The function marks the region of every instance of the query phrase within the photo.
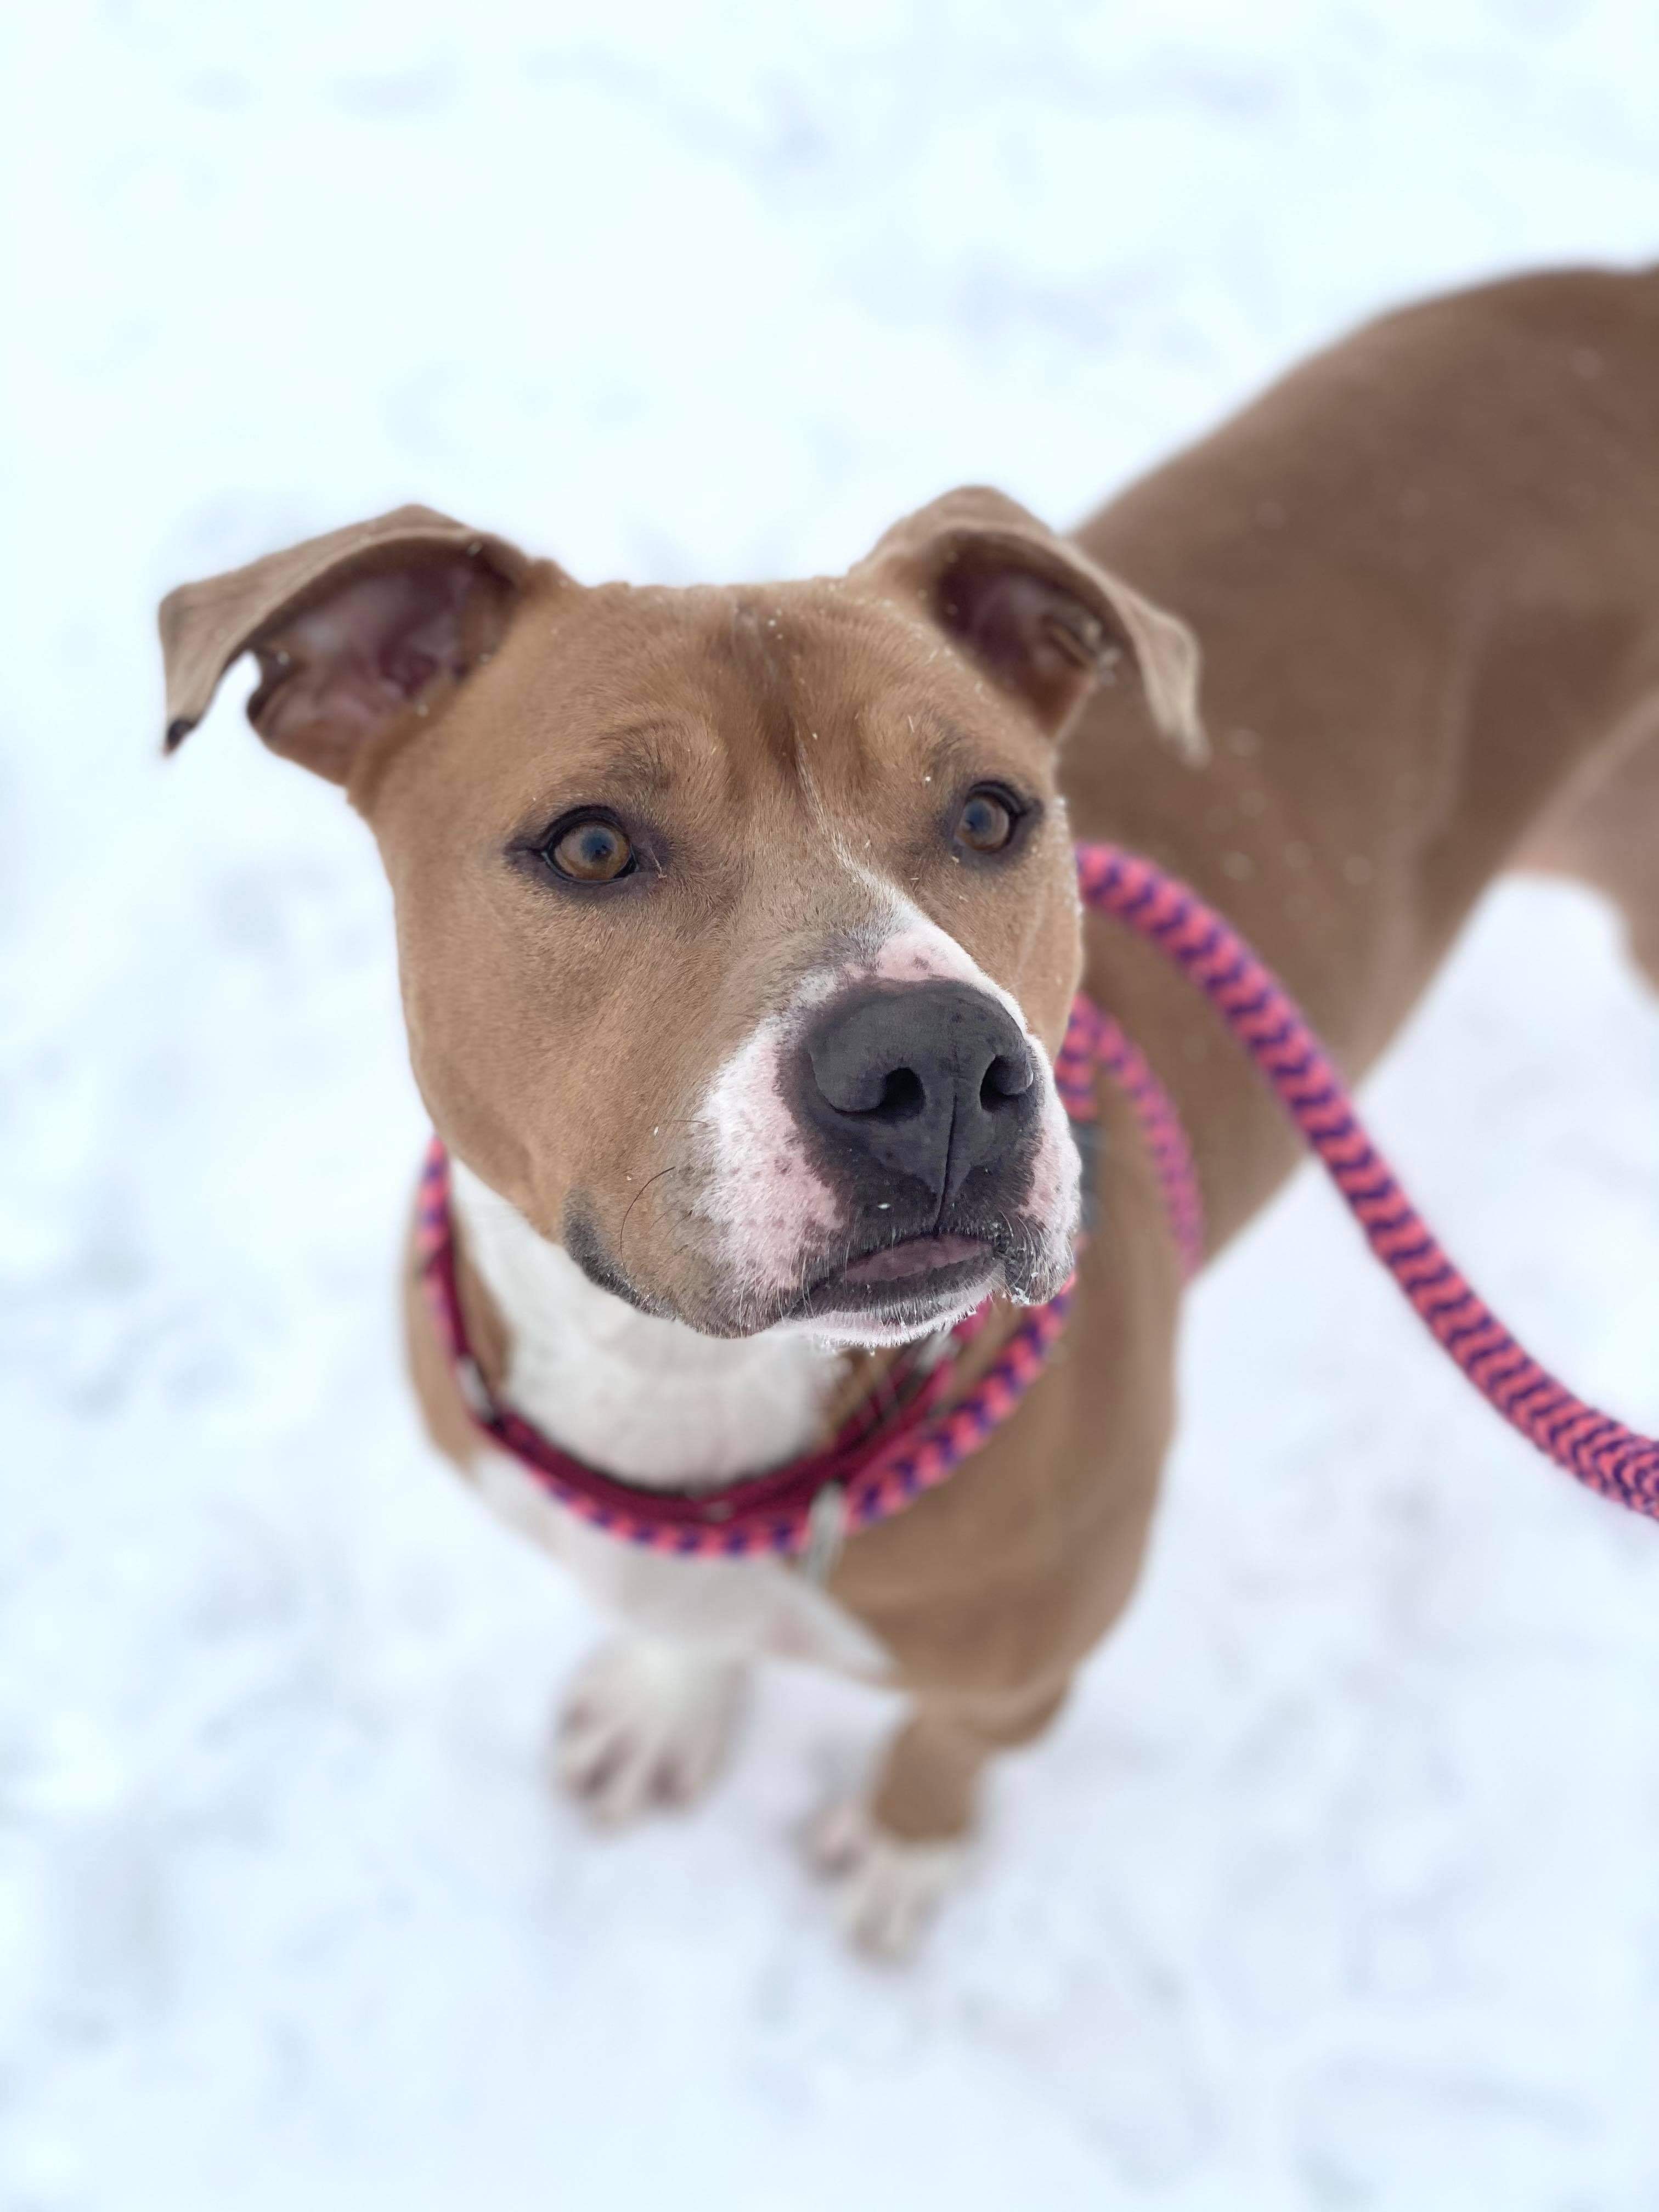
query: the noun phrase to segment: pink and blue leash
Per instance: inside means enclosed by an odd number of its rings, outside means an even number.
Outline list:
[[[1114,917],[1159,951],[1210,1000],[1267,1081],[1282,1108],[1331,1177],[1376,1255],[1442,1347],[1498,1413],[1539,1449],[1597,1494],[1650,1517],[1659,1517],[1659,1445],[1576,1396],[1522,1346],[1454,1265],[1370,1138],[1326,1052],[1288,992],[1236,931],[1191,890],[1147,860],[1113,845],[1098,842],[1077,848],[1080,887],[1085,906]]]

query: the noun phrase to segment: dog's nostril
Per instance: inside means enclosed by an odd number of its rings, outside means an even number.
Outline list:
[[[873,1111],[884,1120],[897,1121],[909,1119],[922,1110],[926,1097],[924,1086],[918,1074],[909,1067],[900,1067],[889,1072],[884,1079],[881,1096]]]
[[[1030,1090],[1035,1075],[1028,1056],[1015,1057],[999,1055],[991,1060],[981,1085],[980,1101],[982,1110],[993,1114],[1013,1103]]]

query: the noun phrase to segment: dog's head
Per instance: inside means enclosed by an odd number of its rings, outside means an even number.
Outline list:
[[[252,647],[263,673],[248,714],[268,745],[345,787],[377,836],[395,894],[402,981],[415,1074],[434,1123],[456,1155],[610,1291],[720,1336],[796,1323],[839,1342],[894,1342],[956,1319],[999,1284],[1021,1301],[1050,1297],[1069,1273],[1078,1205],[1078,1161],[1050,1072],[1079,970],[1079,912],[1056,744],[1090,689],[1121,658],[1134,666],[1154,720],[1179,743],[1196,746],[1195,652],[1187,631],[996,493],[953,493],[896,528],[845,578],[739,589],[583,588],[556,568],[423,509],[409,508],[172,593],[162,607],[171,748],[200,720],[226,667]]]

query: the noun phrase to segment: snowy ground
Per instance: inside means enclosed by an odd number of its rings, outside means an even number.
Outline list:
[[[411,496],[518,534],[588,577],[771,574],[842,564],[903,507],[959,479],[992,479],[1063,520],[1311,343],[1382,301],[1503,265],[1659,252],[1659,17],[1594,0],[933,6],[832,0],[764,9],[490,8],[71,0],[9,14],[6,543],[8,641],[0,716],[0,2193],[3,2212],[675,2206],[747,2212],[1035,2206],[1619,2212],[1659,2205],[1659,1533],[1588,1500],[1510,1438],[1429,1352],[1326,1194],[1306,1178],[1193,1301],[1184,1431],[1144,1593],[1053,1741],[1007,1773],[980,1874],[908,1978],[849,1964],[785,1846],[787,1830],[882,1722],[879,1700],[796,1674],[772,1680],[732,1784],[695,1819],[601,1847],[543,1792],[537,1757],[550,1695],[595,1626],[553,1571],[483,1516],[416,1440],[392,1336],[392,1250],[422,1127],[402,1060],[385,896],[367,838],[331,793],[264,755],[228,700],[164,775],[150,605],[167,584]],[[1547,1358],[1642,1425],[1659,1424],[1659,1023],[1588,897],[1504,888],[1372,1092],[1374,1115],[1459,1251]]]

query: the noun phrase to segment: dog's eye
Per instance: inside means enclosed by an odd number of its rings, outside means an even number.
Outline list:
[[[1002,851],[1011,843],[1020,817],[1007,799],[993,789],[979,789],[970,793],[962,806],[955,832],[957,842],[977,853],[992,854]]]
[[[557,830],[543,848],[545,858],[556,872],[570,880],[585,884],[610,883],[630,872],[636,864],[631,843],[618,825],[602,817],[586,817]]]

